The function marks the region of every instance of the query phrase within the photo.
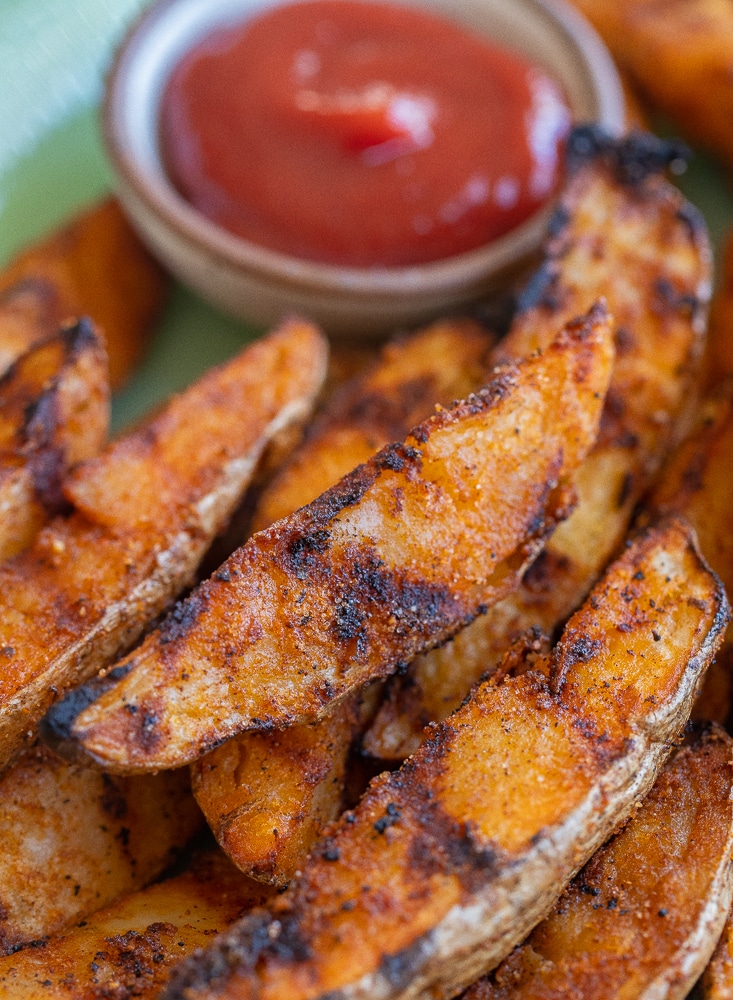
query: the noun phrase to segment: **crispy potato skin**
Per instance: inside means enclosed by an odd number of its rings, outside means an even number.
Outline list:
[[[310,324],[293,320],[207,375],[135,431],[113,443],[102,455],[78,467],[65,483],[65,493],[77,509],[69,518],[58,517],[42,530],[34,545],[0,568],[0,764],[7,763],[25,739],[33,738],[35,723],[59,694],[92,674],[126,649],[192,578],[201,556],[240,498],[266,442],[284,426],[307,416],[327,364],[325,340]]]
[[[616,359],[597,444],[573,477],[579,502],[568,520],[559,526],[516,592],[458,635],[454,642],[414,662],[405,677],[391,680],[389,695],[364,741],[364,748],[376,758],[401,759],[419,747],[425,724],[443,719],[456,708],[484,672],[495,667],[507,646],[526,629],[538,623],[549,634],[577,608],[596,579],[622,543],[633,512],[694,402],[711,280],[711,252],[703,221],[677,190],[664,179],[662,170],[673,149],[650,137],[635,136],[613,144],[587,128],[576,132],[570,142],[572,174],[561,198],[544,262],[520,299],[520,309],[510,331],[494,353],[496,362],[523,356],[544,345],[567,318],[582,313],[598,295],[606,295],[616,323]]]
[[[103,909],[65,934],[40,941],[0,960],[0,998],[38,1000],[39,996],[64,1000],[99,1000],[103,997],[124,1000],[157,997],[173,966],[197,948],[204,946],[218,933],[255,905],[260,905],[268,899],[268,890],[260,884],[250,881],[219,853],[211,851],[198,857],[185,873],[131,895]]]
[[[619,996],[681,1000],[687,995],[713,950],[733,897],[733,810],[731,805],[733,741],[719,728],[691,747],[680,750],[623,830],[597,852],[564,892],[547,918],[531,934],[493,973],[466,991],[464,1000],[548,1000],[566,996],[581,1000]]]
[[[32,748],[0,777],[0,825],[4,846],[0,858],[0,954],[7,954],[19,945],[58,933],[118,897],[142,888],[175,860],[201,826],[203,819],[190,793],[187,773],[181,771],[131,778],[110,777],[60,761],[46,748]]]
[[[357,809],[330,827],[311,855],[301,878],[266,910],[247,917],[205,954],[184,965],[165,993],[166,1000],[195,1000],[206,997],[268,1000],[318,998],[402,1000],[427,995],[436,1000],[452,996],[500,961],[546,913],[571,877],[648,790],[688,716],[698,677],[714,654],[729,616],[723,586],[703,563],[688,527],[671,521],[637,539],[611,568],[567,627],[557,648],[541,669],[479,687],[453,717],[435,728],[420,749],[398,771],[375,778]]]
[[[369,718],[360,696],[348,700],[322,721],[273,733],[242,733],[192,765],[192,780],[195,796],[221,846],[242,870],[256,878],[282,885],[290,880],[326,823],[336,817],[341,807],[344,775],[350,746]],[[370,368],[343,384],[327,402],[321,414],[308,429],[304,443],[263,494],[252,522],[257,531],[310,502],[389,441],[403,439],[411,427],[429,415],[436,403],[447,405],[483,384],[491,338],[469,320],[443,320],[401,340],[387,344]]]
[[[421,424],[401,445],[388,446],[311,504],[255,536],[202,585],[103,684],[87,686],[47,716],[44,735],[64,754],[75,754],[122,773],[171,766],[192,760],[243,729],[268,729],[321,717],[338,698],[389,672],[421,650],[443,640],[508,591],[556,517],[556,482],[580,461],[593,442],[614,353],[606,311],[600,305],[561,334],[546,351],[517,366],[508,366],[488,388]]]
[[[62,482],[72,466],[96,454],[105,442],[109,423],[109,394],[106,351],[88,321],[82,321],[31,349],[13,364],[0,379],[0,564],[28,546],[49,516],[63,505]]]
[[[689,137],[713,150],[729,164],[733,166],[733,133],[729,125],[733,118],[733,11],[728,0],[573,0],[595,26],[610,48],[621,67],[627,70],[650,101],[676,121]]]
[[[159,266],[140,242],[115,201],[109,199],[83,212],[41,242],[23,252],[0,273],[0,372],[31,346],[53,334],[63,322],[89,315],[104,333],[109,354],[111,384],[116,390],[125,382],[137,365],[150,340],[153,326],[163,306],[169,282]]]

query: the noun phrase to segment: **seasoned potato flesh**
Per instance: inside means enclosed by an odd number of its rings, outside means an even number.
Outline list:
[[[65,225],[18,255],[0,274],[0,372],[33,345],[54,334],[60,324],[87,315],[103,331],[109,355],[111,383],[118,389],[133,372],[150,340],[154,325],[164,303],[169,283],[163,271],[138,238],[115,200],[108,199],[81,212]]]
[[[270,733],[242,733],[192,765],[192,778],[195,795],[220,845],[242,870],[257,878],[281,884],[289,881],[326,823],[336,817],[341,807],[344,776],[350,747],[370,717],[357,694],[319,722]],[[264,491],[252,521],[258,530],[304,506],[387,443],[404,438],[411,428],[430,415],[436,404],[449,405],[453,399],[464,398],[483,383],[491,340],[473,321],[446,319],[385,346],[369,369],[341,385],[307,431],[303,444]]]
[[[609,319],[601,305],[572,324],[541,354],[503,370],[488,388],[419,425],[403,444],[388,446],[311,504],[255,536],[202,585],[113,674],[66,699],[45,720],[44,735],[62,754],[79,755],[120,773],[172,767],[194,759],[241,730],[280,727],[321,717],[341,698],[449,636],[509,590],[557,516],[557,482],[580,462],[593,442],[612,363]]]
[[[588,862],[559,899],[550,914],[493,973],[466,991],[464,1000],[548,1000],[570,995],[576,1000],[599,1000],[609,996],[683,1000],[708,961],[727,915],[733,895],[733,809],[731,803],[733,742],[721,729],[713,730],[693,746],[680,750],[626,826]]]
[[[127,647],[191,579],[206,548],[236,505],[267,442],[285,426],[307,415],[325,368],[325,343],[312,326],[294,320],[211,373],[173,400],[156,416],[110,446],[102,455],[75,469],[64,490],[77,509],[70,517],[58,517],[42,530],[33,546],[0,567],[0,766],[8,761],[26,739],[33,739],[37,720],[60,693],[96,672]]]
[[[456,637],[455,641],[414,662],[405,677],[392,680],[389,695],[363,743],[368,752],[381,759],[402,759],[418,747],[426,724],[443,719],[454,710],[485,671],[495,668],[508,644],[535,623],[551,634],[576,609],[624,539],[634,509],[694,402],[711,278],[711,254],[705,227],[697,212],[664,177],[664,168],[675,149],[650,136],[611,141],[593,129],[579,129],[570,139],[571,176],[561,197],[544,263],[520,299],[520,309],[506,338],[497,346],[495,361],[521,357],[544,345],[564,321],[583,312],[598,295],[606,295],[615,320],[617,353],[597,444],[573,477],[579,503],[567,521],[560,525],[517,591]]]
[[[0,824],[4,849],[0,854],[0,954],[5,954],[25,943],[55,934],[121,896],[141,888],[174,862],[203,823],[191,794],[186,771],[173,771],[154,776],[114,778],[58,760],[47,748],[31,748],[0,777]]]
[[[63,505],[62,483],[70,468],[77,463],[95,455],[105,442],[109,421],[109,393],[106,351],[90,323],[83,321],[65,329],[20,357],[0,378],[0,563],[28,546],[50,515]]]
[[[0,998],[36,1000],[41,996],[63,1000],[97,1000],[101,997],[155,999],[169,976],[172,967],[197,948],[205,946],[212,938],[253,906],[266,902],[269,893],[265,887],[246,878],[219,853],[200,854],[185,873],[130,895],[103,909],[66,933],[35,944],[0,959]]]
[[[165,997],[191,1000],[206,997],[270,1000],[306,998],[449,998],[498,963],[547,912],[568,881],[648,790],[686,720],[698,678],[714,654],[729,616],[724,590],[702,560],[688,527],[673,520],[636,539],[593,591],[586,605],[572,618],[560,642],[543,667],[500,683],[484,682],[451,718],[435,728],[420,749],[398,771],[375,778],[356,810],[332,825],[311,855],[301,878],[267,910],[249,916],[175,976]]]

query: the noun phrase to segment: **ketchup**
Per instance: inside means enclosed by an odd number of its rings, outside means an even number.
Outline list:
[[[236,27],[217,30],[188,52],[173,71],[162,98],[160,128],[164,165],[177,189],[196,208],[225,229],[265,247],[310,260],[356,266],[390,266],[416,264],[448,257],[477,247],[517,226],[548,200],[556,184],[561,145],[570,125],[570,114],[558,84],[541,69],[516,54],[426,12],[385,3],[344,0],[307,0],[276,7]]]

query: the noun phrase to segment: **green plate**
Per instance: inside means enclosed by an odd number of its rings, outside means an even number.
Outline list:
[[[3,68],[3,84],[0,88],[0,265],[19,249],[64,220],[77,208],[102,196],[111,188],[111,178],[101,145],[97,111],[106,67],[126,27],[145,5],[146,0],[2,0],[0,7],[0,64]],[[130,386],[113,401],[113,425],[119,427],[139,416],[161,397],[188,384],[202,370],[227,357],[258,332],[217,312],[185,289],[176,287],[147,359]],[[699,156],[681,183],[687,195],[700,206],[707,218],[716,246],[733,219],[733,195],[724,182],[721,170],[710,160]]]

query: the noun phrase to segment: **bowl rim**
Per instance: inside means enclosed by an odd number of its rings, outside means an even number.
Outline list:
[[[503,271],[535,249],[544,234],[553,209],[552,199],[516,228],[480,247],[437,260],[413,265],[358,267],[318,262],[272,250],[226,231],[190,205],[161,171],[159,175],[147,169],[132,152],[125,114],[128,85],[146,36],[183,0],[156,0],[133,21],[115,52],[105,83],[101,114],[103,142],[118,182],[181,239],[196,246],[212,263],[245,272],[260,280],[286,282],[291,288],[306,292],[342,292],[356,299],[410,298],[425,285],[448,292],[481,280],[486,275]],[[590,23],[564,0],[522,0],[536,8],[540,16],[552,21],[583,61],[598,109],[598,122],[612,134],[624,130],[625,104],[618,70],[606,46]],[[450,13],[440,12],[439,16],[450,18]],[[166,54],[163,46],[158,58]]]

